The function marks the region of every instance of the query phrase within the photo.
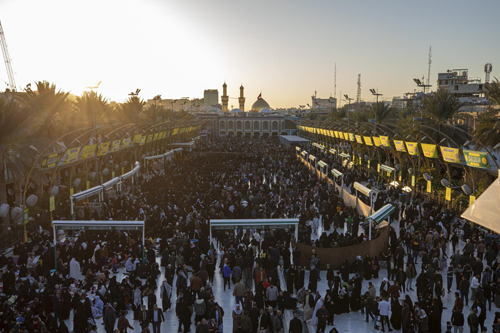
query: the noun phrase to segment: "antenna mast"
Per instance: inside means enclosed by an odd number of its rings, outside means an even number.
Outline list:
[[[16,91],[16,85],[14,75],[11,64],[11,60],[9,55],[5,38],[4,33],[2,26],[0,21],[0,42],[2,49],[4,60],[6,66],[9,82],[10,89],[13,91]]]
[[[356,102],[359,103],[361,102],[361,74],[358,74],[357,91]]]
[[[431,64],[432,50],[432,46],[430,46],[429,51],[428,69],[428,73],[427,84],[429,87],[430,82],[430,78]]]
[[[336,64],[335,62],[334,77],[334,97],[336,100]]]

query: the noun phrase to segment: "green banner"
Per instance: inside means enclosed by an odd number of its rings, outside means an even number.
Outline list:
[[[473,151],[469,150],[463,150],[463,151],[465,158],[466,164],[469,166],[480,168],[489,168],[488,157],[486,152]]]

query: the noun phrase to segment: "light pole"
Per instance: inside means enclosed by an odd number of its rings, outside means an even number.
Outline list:
[[[425,97],[426,93],[426,88],[430,88],[432,85],[427,84],[427,85],[423,83],[420,79],[414,78],[416,79],[413,79],[415,83],[416,83],[418,87],[422,87],[423,88],[423,92],[422,101],[424,97]],[[423,106],[422,104],[420,105],[421,111],[421,121],[423,121]]]
[[[161,104],[161,95],[156,95],[153,99],[155,102],[154,119],[154,121],[157,121],[157,101],[160,101],[160,106]]]
[[[382,95],[381,93],[378,93],[378,87],[376,91],[374,90],[376,89],[370,89],[370,91],[372,94],[372,95],[376,96],[376,104],[375,121],[375,133],[376,135],[377,126],[377,122],[378,118],[377,113],[378,115],[378,110],[379,106],[378,102],[379,96],[383,96]]]
[[[348,117],[348,129],[349,131],[349,127],[350,113],[350,105],[352,100],[354,100],[353,98],[349,98],[347,94],[344,95],[345,98],[348,102],[348,107],[347,111]]]
[[[136,97],[136,99],[139,94],[141,90],[142,89],[137,88],[135,92],[128,93],[131,98],[131,100],[134,100],[134,97]],[[133,119],[134,121],[134,125],[136,122],[136,110],[134,110],[134,114],[133,115],[134,119]]]

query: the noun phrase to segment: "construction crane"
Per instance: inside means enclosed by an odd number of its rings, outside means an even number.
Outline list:
[[[9,55],[6,41],[4,33],[3,28],[0,21],[0,41],[2,49],[5,65],[6,65],[7,73],[9,81],[9,86],[11,91],[16,91],[16,85],[14,75],[14,73],[12,69],[11,60]]]
[[[360,103],[361,101],[361,74],[358,74],[357,90],[356,103]]]

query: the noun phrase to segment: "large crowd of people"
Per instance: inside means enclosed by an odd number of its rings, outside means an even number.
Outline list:
[[[295,239],[294,229],[213,230],[210,243],[210,219],[246,219],[299,218],[299,243],[322,248],[344,247],[367,241],[362,218],[354,208],[346,206],[332,185],[316,177],[296,158],[295,149],[284,148],[274,138],[212,138],[199,143],[193,153],[167,165],[149,169],[149,174],[143,174],[134,197],[130,193],[104,199],[100,212],[89,207],[84,209],[84,219],[117,221],[145,220],[146,247],[142,247],[142,232],[133,230],[88,230],[57,235],[58,243],[54,249],[52,230],[30,233],[30,242],[16,245],[11,252],[0,256],[0,271],[3,288],[0,297],[0,331],[5,332],[125,332],[139,329],[143,332],[222,332],[244,333],[304,332],[306,324],[321,332],[342,327],[336,321],[355,312],[363,312],[367,327],[384,330],[400,329],[407,333],[441,333],[443,329],[462,332],[465,326],[472,332],[487,330],[486,318],[492,323],[494,332],[500,333],[500,323],[491,312],[491,306],[500,307],[500,263],[497,259],[499,244],[498,236],[467,224],[462,225],[450,212],[415,195],[409,204],[399,204],[392,223],[387,251],[358,258],[334,268],[316,254],[304,261]],[[345,167],[330,159],[329,163],[345,173],[346,186],[370,178],[366,171]],[[395,200],[399,190],[393,188],[379,193],[376,207]],[[452,316],[445,318],[443,298],[454,296]],[[171,311],[177,319],[175,326],[161,326]],[[56,219],[70,219],[69,211],[62,209]],[[231,302],[221,295],[231,293]],[[234,151],[245,154],[220,154]],[[348,317],[358,322],[361,317]]]

